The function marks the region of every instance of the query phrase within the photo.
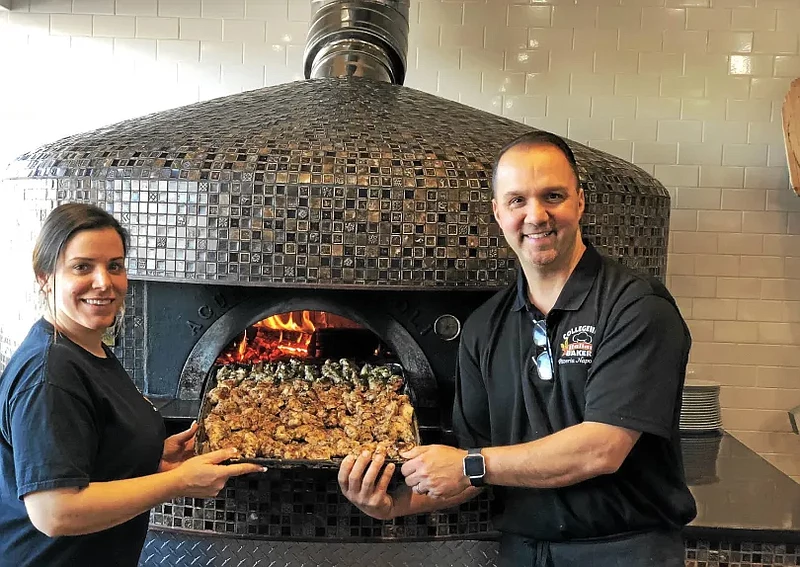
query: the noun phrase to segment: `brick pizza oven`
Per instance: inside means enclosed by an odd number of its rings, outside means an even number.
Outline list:
[[[450,415],[460,326],[475,307],[515,278],[515,261],[491,215],[491,164],[498,149],[531,127],[401,86],[405,71],[408,1],[318,1],[306,52],[306,80],[238,94],[138,118],[57,141],[18,157],[2,181],[5,205],[0,213],[7,265],[27,266],[33,240],[48,212],[62,202],[94,202],[116,216],[131,233],[128,267],[130,282],[122,331],[109,340],[141,391],[159,406],[173,432],[197,417],[205,383],[220,354],[242,342],[253,325],[268,318],[307,313],[336,315],[358,331],[328,331],[327,353],[348,352],[362,341],[377,345],[402,368],[413,394],[423,442],[453,442]],[[216,499],[179,498],[154,508],[142,565],[188,565],[207,559],[241,561],[254,556],[292,566],[323,561],[350,566],[354,552],[365,565],[402,565],[414,558],[474,565],[491,564],[496,556],[490,519],[490,493],[455,510],[385,522],[371,520],[349,504],[339,493],[334,469],[297,468],[232,480]],[[670,198],[662,185],[638,167],[572,141],[587,199],[582,231],[601,251],[632,267],[664,279]],[[5,363],[36,314],[32,282],[21,282],[11,290],[19,296],[5,305],[0,323],[0,363]]]

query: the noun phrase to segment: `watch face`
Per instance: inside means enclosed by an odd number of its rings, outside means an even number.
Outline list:
[[[485,473],[485,467],[483,455],[477,454],[475,455],[468,455],[464,460],[464,468],[465,476],[472,477],[482,477]]]

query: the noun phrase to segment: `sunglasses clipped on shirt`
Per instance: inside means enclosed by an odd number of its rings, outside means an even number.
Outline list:
[[[533,357],[540,379],[548,381],[553,379],[553,371],[552,360],[550,352],[550,346],[546,330],[546,321],[542,319],[540,320],[532,320],[533,326],[533,340],[538,353]]]

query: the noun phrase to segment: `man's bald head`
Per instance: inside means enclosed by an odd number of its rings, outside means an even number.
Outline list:
[[[575,157],[573,152],[567,144],[561,137],[546,131],[531,131],[516,138],[504,146],[499,152],[495,160],[492,176],[492,189],[495,196],[496,174],[500,161],[507,152],[517,149],[528,149],[540,146],[551,146],[559,150],[564,156],[569,163],[575,177],[576,185],[576,189],[580,189],[580,178]]]

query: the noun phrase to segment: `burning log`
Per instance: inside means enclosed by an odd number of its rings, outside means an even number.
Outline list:
[[[321,311],[296,311],[269,317],[248,328],[239,340],[223,351],[216,360],[216,365],[245,364],[253,364],[291,359],[337,358],[348,357],[365,360],[371,355],[385,355],[389,352],[387,346],[369,330],[341,316]]]

